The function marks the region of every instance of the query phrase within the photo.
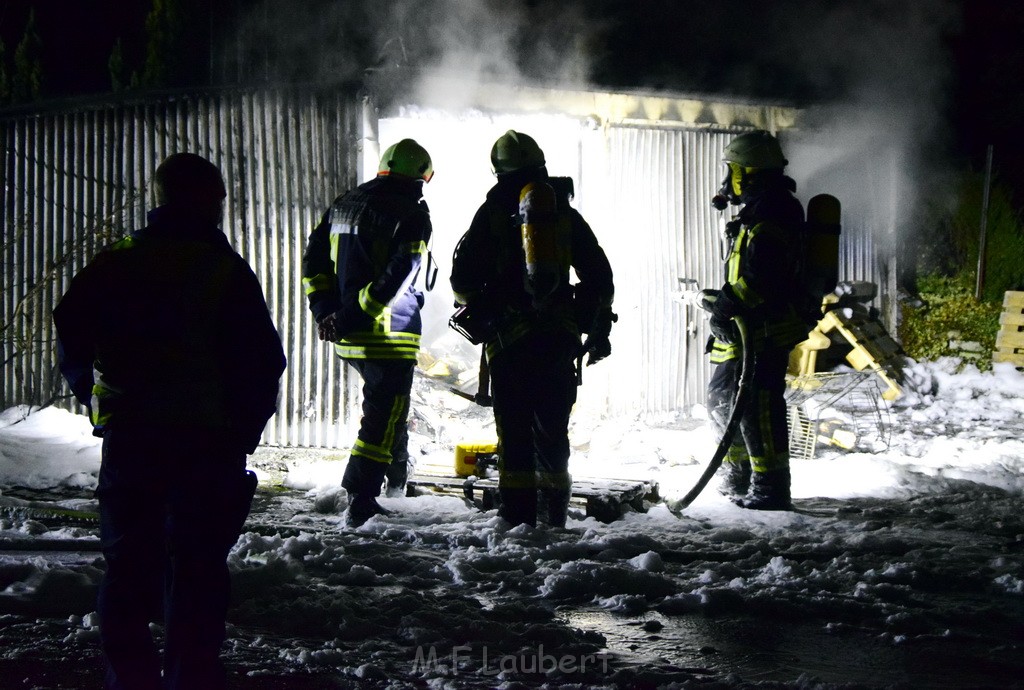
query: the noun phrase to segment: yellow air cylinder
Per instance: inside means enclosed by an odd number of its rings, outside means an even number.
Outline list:
[[[485,465],[494,463],[497,456],[497,445],[493,443],[461,443],[456,445],[455,452],[455,474],[460,477],[468,477],[473,475],[484,476]]]
[[[522,220],[521,231],[525,263],[524,286],[536,306],[552,294],[559,284],[559,272],[556,236],[557,202],[554,190],[550,185],[544,182],[531,182],[521,189],[519,209]]]
[[[834,196],[826,194],[818,194],[810,200],[807,207],[808,243],[806,250],[806,274],[809,288],[815,293],[823,296],[833,291],[837,285],[839,269],[839,239],[841,228],[841,208],[839,200]]]

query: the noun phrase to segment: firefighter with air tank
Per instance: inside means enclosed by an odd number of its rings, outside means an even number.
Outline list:
[[[729,168],[721,189],[711,203],[721,211],[734,204],[741,207],[737,216],[726,225],[725,280],[720,290],[704,290],[701,304],[710,314],[711,338],[707,346],[711,362],[716,365],[708,386],[708,413],[722,437],[740,381],[742,346],[734,319],[743,319],[748,335],[745,346],[753,349],[753,371],[746,405],[740,411],[739,432],[728,447],[722,465],[720,491],[742,507],[759,510],[791,510],[787,409],[784,397],[789,353],[796,344],[803,341],[821,314],[820,303],[808,298],[801,248],[805,238],[804,208],[794,195],[796,183],[783,173],[787,162],[777,139],[767,131],[757,130],[736,136],[725,149],[723,159]]]
[[[544,154],[532,137],[512,130],[499,137],[491,149],[491,162],[497,181],[454,251],[451,284],[460,309],[452,323],[473,342],[483,343],[490,370],[494,412],[499,444],[499,515],[513,525],[545,522],[554,526],[565,526],[570,496],[568,421],[578,388],[578,359],[589,353],[588,365],[610,355],[613,288],[611,267],[590,226],[571,205],[572,180],[548,176]],[[570,284],[570,269],[575,271],[578,283]],[[589,335],[581,345],[581,332]]]

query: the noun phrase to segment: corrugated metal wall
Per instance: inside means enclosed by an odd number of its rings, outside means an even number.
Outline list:
[[[703,403],[709,368],[702,350],[706,336],[706,319],[695,308],[684,305],[678,298],[681,278],[695,279],[702,288],[719,285],[722,271],[719,238],[723,219],[707,204],[721,177],[721,151],[732,135],[706,130],[608,126],[599,145],[584,146],[583,212],[591,221],[612,262],[616,285],[616,311],[620,318],[612,333],[616,367],[607,373],[606,402],[609,412],[623,414],[654,414],[679,411],[687,414],[694,404]],[[600,195],[591,194],[588,184],[603,168],[608,188]]]
[[[348,376],[328,347],[318,341],[300,286],[300,258],[307,234],[335,195],[355,183],[362,159],[375,157],[376,116],[349,93],[231,92],[204,96],[184,95],[149,102],[108,105],[0,119],[3,151],[3,294],[0,307],[3,329],[2,405],[45,402],[64,390],[54,364],[50,311],[77,270],[100,247],[144,223],[146,182],[157,164],[169,153],[186,150],[205,155],[221,167],[228,185],[224,228],[232,242],[256,270],[288,353],[280,409],[265,433],[266,444],[334,448],[347,445],[358,414],[357,378]],[[679,278],[694,278],[701,287],[717,287],[723,278],[720,233],[725,219],[708,204],[722,177],[721,152],[736,131],[630,124],[593,128],[581,123],[579,133],[578,202],[610,257],[616,277],[618,323],[613,332],[614,357],[607,364],[586,370],[579,404],[613,415],[686,413],[703,402],[710,368],[703,350],[707,334],[706,317],[678,300]],[[870,202],[877,194],[868,194],[868,208],[844,219],[840,278],[872,280],[889,290],[880,278],[872,227],[888,223],[889,206]]]
[[[275,445],[335,447],[347,441],[359,394],[328,347],[318,341],[300,286],[301,253],[308,233],[334,197],[355,182],[359,157],[361,104],[349,93],[235,92],[167,97],[157,102],[109,104],[0,119],[3,151],[3,293],[0,316],[3,329],[2,406],[49,401],[63,390],[55,367],[50,312],[72,277],[98,248],[145,223],[146,185],[154,168],[170,153],[189,150],[209,158],[222,169],[228,188],[223,227],[232,243],[256,270],[289,357],[279,412],[268,426],[263,440]]]

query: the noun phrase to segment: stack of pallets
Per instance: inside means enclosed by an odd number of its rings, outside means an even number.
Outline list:
[[[1003,310],[1000,316],[1000,329],[997,335],[995,347],[993,354],[993,362],[1009,362],[1018,367],[1024,367],[1024,291],[1007,291],[1004,296],[1003,305]]]

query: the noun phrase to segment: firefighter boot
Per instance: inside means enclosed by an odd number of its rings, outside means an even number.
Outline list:
[[[409,464],[407,460],[399,460],[395,459],[386,468],[385,476],[387,481],[386,494],[389,497],[403,497],[407,495],[406,490],[409,471]]]
[[[539,521],[553,527],[565,527],[571,493],[569,489],[549,489],[540,490],[538,509],[540,514]]]
[[[513,526],[524,524],[535,526],[537,517],[537,490],[533,488],[499,488],[499,496],[500,504],[498,510],[498,515]]]
[[[790,490],[790,471],[788,467],[764,472],[753,472],[749,489],[746,495],[734,501],[741,507],[754,510],[792,510]]]
[[[377,501],[388,465],[370,459],[360,455],[350,457],[341,485],[349,494],[349,504],[345,514],[345,524],[352,527],[359,527],[376,514],[388,516],[389,512],[380,506]]]
[[[744,497],[750,488],[751,478],[751,465],[748,457],[733,459],[728,456],[722,465],[721,481],[718,488],[719,493],[730,498]]]

